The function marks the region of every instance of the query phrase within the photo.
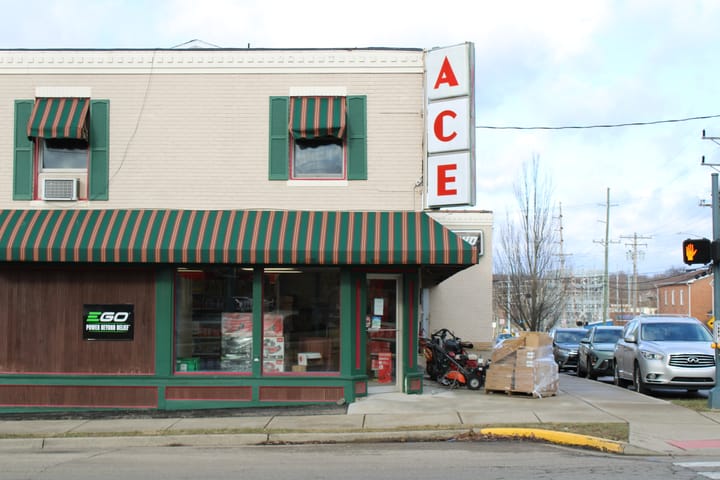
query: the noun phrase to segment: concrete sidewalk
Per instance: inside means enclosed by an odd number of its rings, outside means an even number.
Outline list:
[[[0,418],[0,449],[107,448],[128,446],[173,445],[223,446],[280,443],[381,441],[426,441],[483,436],[502,437],[530,437],[556,443],[587,447],[621,454],[678,455],[720,455],[720,410],[699,413],[657,398],[642,395],[604,383],[561,374],[558,395],[542,398],[520,395],[491,394],[463,389],[450,390],[428,381],[423,395],[407,395],[400,393],[375,393],[348,406],[346,413],[286,415],[225,416],[154,418],[80,418],[53,420]],[[615,423],[630,424],[630,441],[625,443],[555,431],[550,428],[554,423]],[[530,428],[509,427],[520,424]]]

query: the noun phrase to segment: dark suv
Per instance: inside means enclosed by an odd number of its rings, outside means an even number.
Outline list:
[[[635,390],[641,393],[646,393],[653,387],[686,389],[690,391],[712,388],[715,384],[716,378],[715,353],[711,345],[713,340],[710,332],[701,322],[692,317],[672,316],[640,316],[635,318],[626,325],[620,339],[616,344],[614,354],[614,384],[621,386],[634,385]]]
[[[587,334],[587,330],[583,328],[554,328],[549,334],[553,341],[553,352],[555,361],[558,365],[559,371],[568,370],[577,368],[578,354],[578,350],[580,342]]]

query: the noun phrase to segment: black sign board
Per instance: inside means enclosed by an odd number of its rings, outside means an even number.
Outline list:
[[[133,340],[134,330],[134,305],[128,304],[85,304],[83,314],[83,338],[86,340]]]

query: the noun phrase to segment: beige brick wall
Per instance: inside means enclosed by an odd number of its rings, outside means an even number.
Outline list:
[[[422,175],[424,123],[422,52],[395,52],[392,58],[362,51],[338,61],[336,52],[314,52],[309,58],[280,51],[277,57],[245,58],[242,52],[232,52],[235,68],[227,68],[228,59],[199,62],[198,55],[189,51],[180,68],[169,68],[167,62],[150,64],[142,52],[128,58],[126,52],[105,52],[103,64],[71,61],[63,53],[45,54],[42,62],[33,61],[30,68],[18,69],[18,60],[0,59],[0,179],[0,208],[24,208],[44,202],[12,202],[13,100],[34,97],[36,87],[63,86],[91,88],[93,98],[110,99],[110,200],[106,202],[79,202],[76,206],[95,208],[267,208],[371,210],[376,209],[422,209],[421,189],[414,187]],[[349,95],[367,95],[368,181],[311,183],[268,181],[269,96],[286,96],[293,87],[343,87]],[[24,66],[29,68],[32,56],[27,53]]]

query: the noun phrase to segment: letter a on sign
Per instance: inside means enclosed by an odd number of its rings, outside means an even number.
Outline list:
[[[446,84],[450,87],[454,87],[458,86],[458,81],[453,70],[449,60],[447,56],[446,56],[443,61],[440,71],[435,84],[434,89],[438,89],[442,84]]]
[[[427,73],[426,79],[427,95],[429,100],[467,95],[471,93],[470,77],[468,61],[470,45],[465,44],[433,50],[428,51],[426,59]]]

